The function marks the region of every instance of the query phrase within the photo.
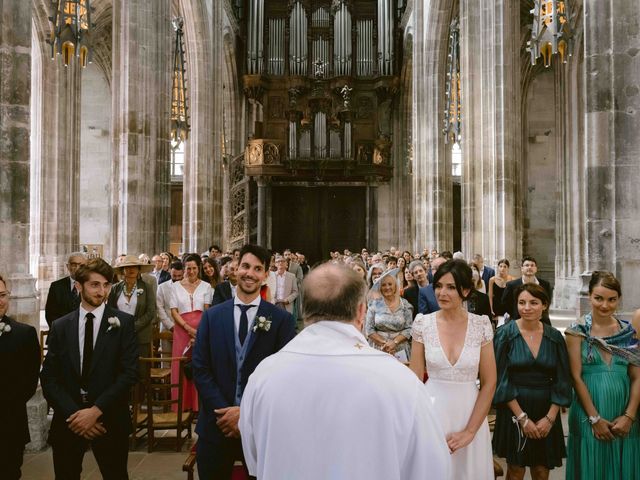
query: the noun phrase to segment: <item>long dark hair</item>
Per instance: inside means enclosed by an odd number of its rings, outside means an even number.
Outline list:
[[[220,274],[220,268],[217,261],[211,257],[207,257],[204,263],[210,265],[214,269],[214,273],[213,277],[209,277],[204,271],[204,267],[202,270],[204,280],[211,284],[214,289],[220,282],[221,275]]]

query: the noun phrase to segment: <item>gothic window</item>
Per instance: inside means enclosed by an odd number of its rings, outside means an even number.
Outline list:
[[[184,173],[185,155],[185,142],[180,142],[176,147],[171,149],[171,177],[172,181],[182,181]]]

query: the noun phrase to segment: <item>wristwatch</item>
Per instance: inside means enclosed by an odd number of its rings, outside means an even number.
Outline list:
[[[601,416],[600,415],[596,415],[594,416],[589,416],[588,419],[591,425],[595,425],[597,423],[601,420]]]

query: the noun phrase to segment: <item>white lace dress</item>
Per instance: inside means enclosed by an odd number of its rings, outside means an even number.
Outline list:
[[[432,406],[441,422],[445,434],[463,431],[470,417],[478,395],[477,382],[481,347],[493,341],[493,330],[488,317],[469,313],[464,345],[459,358],[454,365],[449,362],[441,346],[436,321],[436,312],[426,315],[419,315],[415,318],[412,329],[412,338],[424,344],[427,371],[429,376],[426,387],[431,397]],[[451,480],[490,480],[494,478],[491,440],[488,424],[486,419],[470,444],[452,454],[452,471]]]

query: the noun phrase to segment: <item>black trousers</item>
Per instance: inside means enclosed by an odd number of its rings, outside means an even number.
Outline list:
[[[256,478],[249,476],[245,465],[241,442],[239,439],[231,439],[225,438],[221,445],[217,445],[207,442],[202,439],[198,439],[196,457],[197,461],[198,475],[200,480],[230,480],[231,478],[233,467],[235,461],[242,461],[244,469],[251,480]]]
[[[128,433],[114,433],[108,432],[104,435],[93,440],[89,441],[75,434],[70,429],[66,428],[55,433],[55,440],[52,444],[53,460],[56,480],[80,480],[83,457],[88,448],[91,447],[103,478],[107,480],[128,480],[127,464],[128,454]]]
[[[23,462],[24,444],[21,445],[17,444],[5,443],[0,443],[0,452],[1,450],[0,459],[0,479],[5,480],[16,480],[21,478],[21,469]]]

